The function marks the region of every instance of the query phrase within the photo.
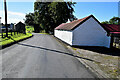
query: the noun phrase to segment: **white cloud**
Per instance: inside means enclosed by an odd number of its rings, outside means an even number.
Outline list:
[[[23,13],[16,12],[8,11],[7,16],[8,14],[8,21],[7,19],[8,23],[18,23],[19,21],[24,22],[23,18],[24,19],[25,18],[25,14]],[[4,15],[0,15],[2,16],[1,22],[4,23],[5,22],[5,18]],[[4,14],[4,12],[2,11],[0,11],[0,14]]]
[[[8,15],[12,15],[21,16],[22,17],[26,15],[23,13],[14,12],[8,11]]]

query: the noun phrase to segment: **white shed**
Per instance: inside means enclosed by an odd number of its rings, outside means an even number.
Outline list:
[[[73,21],[69,23],[64,23],[55,28],[55,32],[54,33],[55,37],[56,37],[67,43],[72,46],[98,46],[110,48],[111,37],[107,35],[107,32],[97,19],[92,15],[89,16],[78,20]]]

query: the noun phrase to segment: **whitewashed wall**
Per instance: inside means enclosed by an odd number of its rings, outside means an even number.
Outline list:
[[[58,38],[71,45],[72,45],[72,32],[71,31],[67,31],[55,30],[54,35]]]
[[[91,17],[90,19],[89,19],[78,27],[73,31],[73,44],[72,45],[87,46],[101,46],[108,47],[109,49],[110,45],[110,37],[107,36],[107,32],[94,20],[95,19]]]

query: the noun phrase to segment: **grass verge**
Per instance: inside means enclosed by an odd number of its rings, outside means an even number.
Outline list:
[[[81,54],[83,58],[85,58],[90,59],[96,61],[94,62],[84,60],[85,64],[86,63],[90,65],[88,66],[95,67],[95,70],[97,66],[97,71],[101,71],[99,70],[103,71],[104,75],[105,74],[110,78],[119,78],[119,70],[120,72],[119,65],[119,61],[118,63],[119,59],[119,56],[111,55],[108,54],[111,53],[118,54],[118,52],[114,52],[110,51],[105,54],[98,52],[88,50],[79,48],[76,48],[75,52],[76,51],[80,53],[76,53],[76,55],[81,56]],[[95,63],[95,62],[99,62],[100,63]]]
[[[30,33],[34,32],[34,27],[30,26],[26,26],[25,29],[26,27],[26,32]]]
[[[30,33],[26,33],[26,35],[24,34],[18,34],[11,36],[10,34],[8,39],[7,37],[5,38],[1,38],[0,41],[0,46],[3,46],[14,42],[17,41],[21,40],[28,37],[32,36],[32,34]]]

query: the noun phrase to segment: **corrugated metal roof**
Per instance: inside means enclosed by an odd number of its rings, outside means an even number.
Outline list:
[[[117,32],[115,33],[120,32],[120,25],[110,24],[102,24],[104,29],[108,32]]]
[[[115,32],[113,33],[119,34],[120,32],[120,25],[108,24],[101,24],[93,15],[89,15],[91,16],[88,16],[84,18],[70,22],[71,23],[64,23],[55,28],[57,30],[73,30],[81,24],[83,23],[91,17],[93,17],[102,27],[103,28],[109,33],[113,32],[112,33]]]
[[[71,23],[64,23],[55,28],[57,30],[73,30],[75,28],[81,23],[85,21],[92,16],[94,15],[89,15],[91,16],[88,16],[84,18],[70,22]]]

